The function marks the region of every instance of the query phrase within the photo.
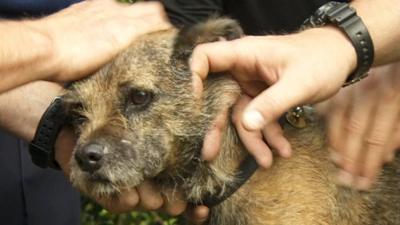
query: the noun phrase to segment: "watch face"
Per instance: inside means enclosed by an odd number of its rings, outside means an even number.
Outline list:
[[[343,3],[335,2],[331,1],[323,5],[315,12],[315,16],[322,19],[324,21],[326,21],[328,13],[328,11],[329,11],[336,6],[341,4]]]

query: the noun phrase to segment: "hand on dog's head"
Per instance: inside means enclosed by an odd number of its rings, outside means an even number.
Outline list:
[[[205,90],[201,99],[196,99],[193,93],[192,77],[188,64],[189,59],[194,48],[198,44],[226,39],[230,40],[241,37],[243,31],[235,21],[228,19],[215,19],[179,31],[175,30],[163,31],[142,36],[111,62],[91,77],[85,80],[74,83],[64,96],[66,112],[70,115],[70,124],[79,136],[71,163],[71,181],[77,188],[93,197],[116,195],[121,191],[138,185],[146,178],[168,177],[173,180],[183,175],[178,171],[186,171],[194,162],[198,162],[203,138],[205,133],[218,112],[231,106],[240,94],[240,90],[236,83],[228,78],[220,75],[211,76],[205,83]]]

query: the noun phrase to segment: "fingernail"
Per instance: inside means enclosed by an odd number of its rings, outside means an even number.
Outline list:
[[[354,179],[352,175],[346,171],[342,170],[340,170],[338,176],[338,180],[339,184],[346,186],[350,186],[349,187],[353,185]]]
[[[359,177],[357,180],[357,181],[356,185],[357,189],[364,190],[368,190],[371,186],[372,182],[368,178],[364,177]]]
[[[292,154],[292,150],[290,145],[286,147],[281,150],[281,156],[285,158],[289,158]]]
[[[267,168],[271,167],[272,163],[272,159],[271,159],[267,157],[262,157],[257,160],[257,161],[260,166],[266,169],[269,169]]]
[[[244,127],[250,130],[256,130],[261,129],[264,125],[265,121],[261,113],[255,110],[250,110],[252,111],[245,112],[243,116]]]

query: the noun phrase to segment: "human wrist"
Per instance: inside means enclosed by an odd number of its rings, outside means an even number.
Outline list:
[[[337,61],[331,63],[338,63],[338,67],[342,72],[343,76],[342,78],[344,82],[348,75],[352,73],[356,69],[357,65],[357,54],[355,49],[351,41],[339,28],[332,25],[327,25],[327,26],[315,28],[307,29],[300,33],[302,35],[313,36],[309,37],[311,42],[318,43],[316,42],[323,43],[326,50],[328,54],[331,54],[333,59]]]
[[[41,58],[40,64],[41,72],[39,79],[42,80],[52,80],[52,77],[59,72],[59,64],[57,61],[57,51],[55,51],[55,46],[54,36],[51,31],[51,27],[47,26],[46,18],[41,19],[26,21],[23,23],[29,28],[32,35],[35,39],[33,43],[37,48],[40,52]]]
[[[369,31],[369,32],[374,44],[374,50],[375,54],[373,66],[377,66],[400,60],[400,44],[399,40],[400,30],[398,29],[400,26],[400,5],[398,0],[386,0],[374,1],[373,6],[371,5],[370,1],[360,0],[354,0],[349,4],[357,10],[357,14],[361,17]]]
[[[0,21],[0,30],[4,31],[0,37],[0,46],[2,54],[0,54],[0,69],[2,82],[0,82],[0,93],[30,82],[43,79],[47,75],[51,73],[51,68],[48,63],[52,53],[52,49],[49,38],[30,25],[35,22],[31,20],[14,21],[8,20]]]
[[[0,95],[0,126],[5,129],[23,139],[30,142],[33,138],[40,119],[54,97],[60,94],[63,88],[59,84],[42,81],[37,81],[9,91]]]

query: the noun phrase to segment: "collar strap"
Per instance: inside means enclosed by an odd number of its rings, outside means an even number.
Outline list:
[[[204,205],[210,208],[219,204],[224,201],[232,195],[244,184],[255,173],[259,166],[253,156],[248,155],[242,162],[238,168],[238,170],[236,173],[233,184],[229,185],[223,195],[210,195],[206,196],[200,204]],[[294,127],[299,129],[305,127],[312,122],[312,115],[314,111],[313,107],[307,106],[301,106],[290,110],[285,116],[280,117],[279,122],[282,126],[288,123]],[[291,119],[289,119],[294,116],[296,118]],[[199,206],[199,203],[194,204]],[[302,126],[297,126],[300,124]]]
[[[255,172],[258,168],[258,165],[255,159],[250,155],[248,155],[239,166],[238,171],[235,176],[233,184],[229,185],[223,195],[210,195],[205,198],[202,202],[202,205],[204,205],[210,208],[219,204],[228,198],[238,190]]]

